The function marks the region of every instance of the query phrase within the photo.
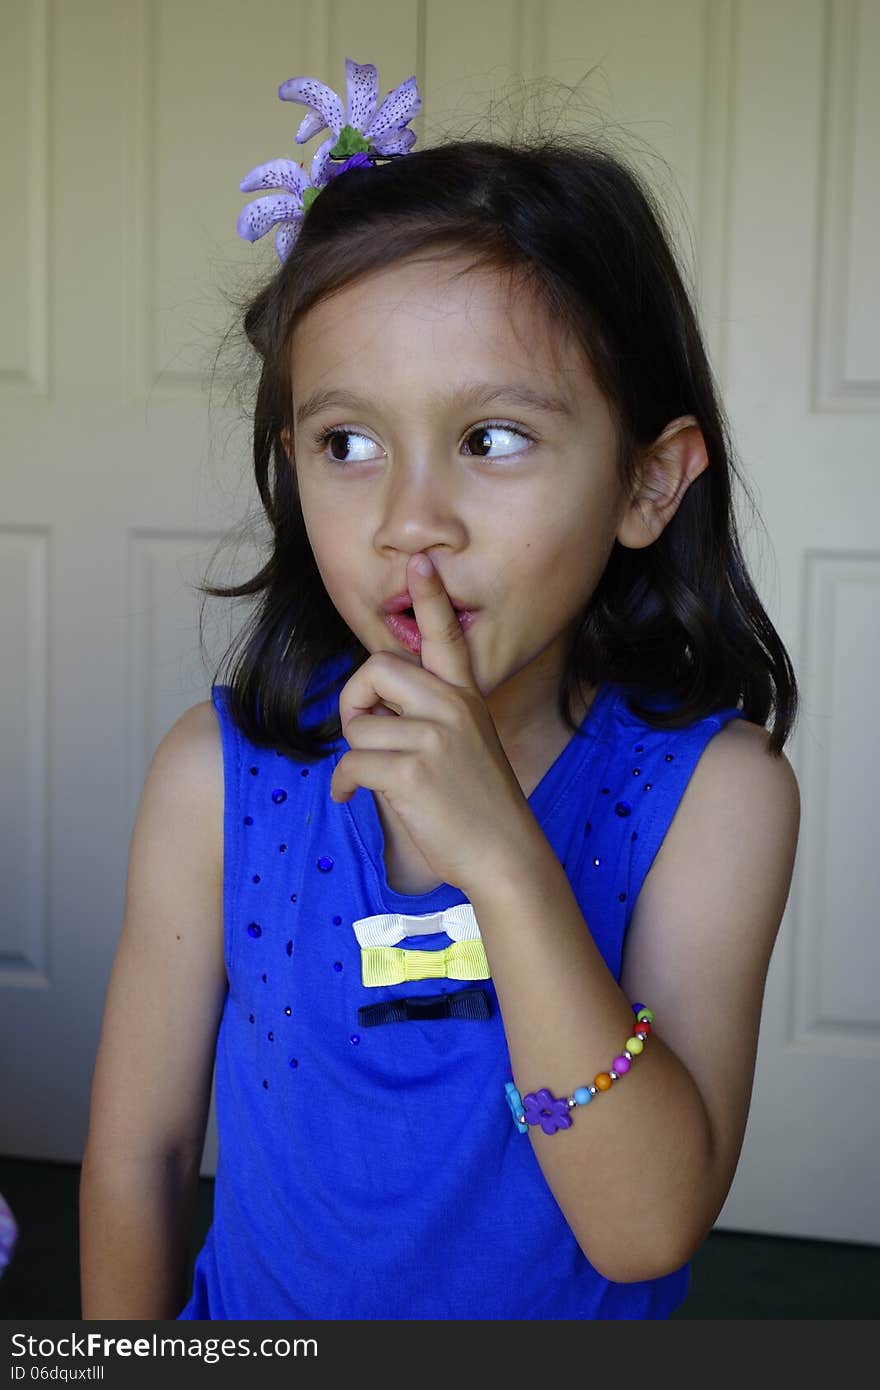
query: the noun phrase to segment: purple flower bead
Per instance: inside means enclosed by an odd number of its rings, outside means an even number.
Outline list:
[[[537,1092],[527,1094],[523,1099],[523,1105],[526,1122],[533,1125],[538,1123],[547,1135],[555,1133],[557,1129],[568,1129],[572,1123],[566,1098],[555,1099],[547,1088],[543,1088]]]
[[[355,167],[372,167],[372,162],[367,154],[359,151],[344,161],[336,168],[329,167],[327,171],[332,177],[336,177],[350,168]]]

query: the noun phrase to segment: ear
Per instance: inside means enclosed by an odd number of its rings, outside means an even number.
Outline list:
[[[689,486],[708,466],[708,455],[701,430],[694,416],[684,416],[671,422],[652,445],[644,451],[639,468],[636,492],[627,505],[617,532],[617,538],[623,546],[636,549],[648,546],[658,538],[675,514]]]

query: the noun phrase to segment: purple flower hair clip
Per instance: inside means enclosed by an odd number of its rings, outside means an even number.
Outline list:
[[[423,105],[414,76],[392,89],[378,108],[378,74],[375,66],[345,59],[347,98],[344,112],[340,96],[322,82],[307,76],[290,78],[277,89],[281,100],[298,102],[309,108],[297,131],[295,141],[301,145],[326,128],[332,132],[314,154],[307,176],[303,164],[282,157],[253,168],[239,184],[242,192],[276,188],[285,191],[253,200],[241,209],[237,221],[238,235],[253,243],[276,226],[275,245],[280,262],[285,262],[298,237],[304,216],[319,193],[333,179],[350,167],[374,165],[378,158],[391,158],[408,154],[417,137],[407,126]]]

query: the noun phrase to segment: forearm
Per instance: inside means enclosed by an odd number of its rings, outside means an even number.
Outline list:
[[[160,1159],[123,1162],[87,1155],[82,1164],[79,1199],[82,1319],[174,1320],[186,1302],[186,1264],[199,1175],[199,1161],[170,1156],[164,1164]]]
[[[572,1126],[548,1136],[535,1124],[518,1140],[530,1142],[549,1186],[584,1253],[605,1277],[624,1282],[659,1276],[681,1265],[701,1241],[713,1217],[706,1217],[712,1145],[706,1110],[689,1072],[662,1040],[662,1017],[625,1078],[571,1113]],[[517,1089],[522,1096],[546,1086],[555,1097],[567,1097],[601,1071],[609,1071],[635,1029],[633,1009],[602,959],[564,871],[544,837],[532,854],[468,892],[481,931],[499,1001]]]

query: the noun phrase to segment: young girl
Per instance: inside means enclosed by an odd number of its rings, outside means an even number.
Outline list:
[[[377,105],[376,68],[347,61],[348,105],[315,79],[293,78],[279,93],[310,107],[296,139],[331,129],[309,170],[282,159],[255,169],[241,188],[265,192],[245,208],[238,229],[252,241],[274,227],[279,265],[244,317],[262,367],[254,420],[255,478],[275,537],[271,559],[250,583],[209,593],[262,595],[230,680],[185,713],[161,742],[147,774],[131,847],[125,920],[107,999],[81,1184],[83,1317],[165,1319],[665,1319],[687,1294],[689,1261],[712,1227],[732,1183],[749,1109],[765,974],[790,887],[799,823],[798,783],[782,749],[796,714],[797,689],[789,657],[749,581],[736,537],[726,426],[700,333],[658,209],[634,172],[586,142],[458,141],[410,153],[418,94],[412,78]],[[215,1061],[219,1155],[212,1222],[186,1294],[185,1265]]]

